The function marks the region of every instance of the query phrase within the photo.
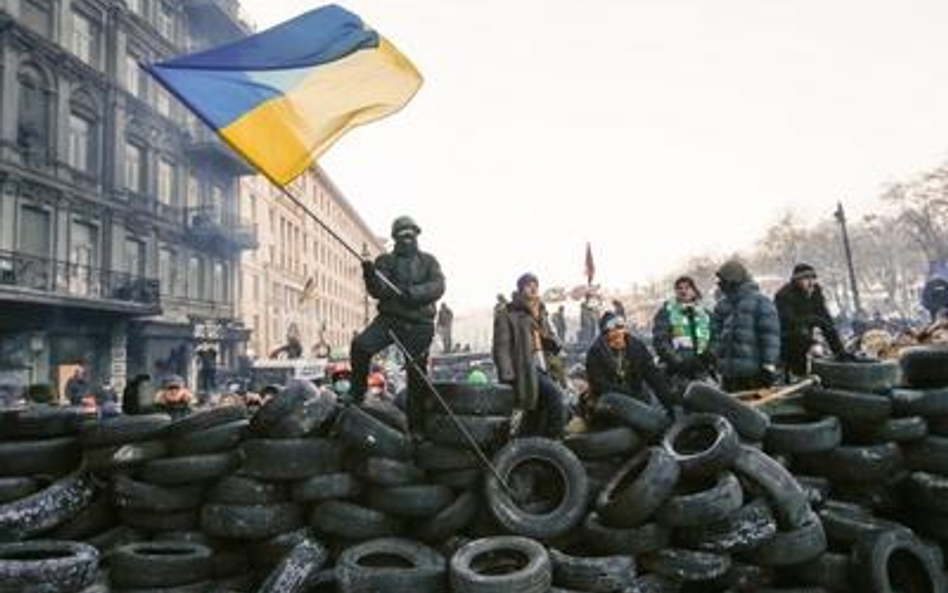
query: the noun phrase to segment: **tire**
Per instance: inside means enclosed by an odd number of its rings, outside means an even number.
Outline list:
[[[883,532],[895,530],[909,530],[906,526],[873,516],[864,509],[865,514],[859,514],[859,511],[849,510],[842,510],[838,508],[823,508],[819,513],[828,541],[834,549],[847,552],[858,542]]]
[[[45,593],[72,593],[89,587],[96,579],[98,567],[99,553],[93,546],[75,542],[37,540],[31,542],[0,544],[0,593],[22,593],[41,590]]]
[[[226,452],[235,449],[241,442],[248,432],[249,420],[244,419],[217,425],[206,429],[188,432],[176,438],[170,439],[171,453],[177,456],[185,456]]]
[[[349,406],[341,412],[337,421],[339,433],[343,444],[367,457],[377,456],[403,460],[407,460],[411,458],[412,449],[410,440],[406,435],[384,424],[356,406]]]
[[[683,477],[699,477],[715,475],[730,465],[739,453],[739,442],[736,432],[729,422],[721,416],[710,414],[692,414],[676,421],[663,437],[663,447],[678,463]]]
[[[0,506],[0,541],[14,541],[32,538],[68,521],[75,517],[93,500],[95,489],[91,474],[83,468],[53,483],[43,490]]]
[[[507,441],[510,429],[510,422],[507,416],[455,416],[454,418],[461,424],[476,444],[484,448],[493,449]],[[433,442],[440,445],[465,448],[470,447],[469,442],[462,432],[457,427],[452,417],[440,414],[431,414],[425,420],[425,432],[428,438]]]
[[[892,442],[897,443],[907,443],[922,440],[928,435],[928,427],[925,419],[919,416],[910,416],[912,417],[891,418],[881,423],[871,424],[852,423],[843,425],[844,440],[849,444],[868,444]]]
[[[302,503],[315,502],[321,502],[327,500],[356,498],[362,491],[361,483],[349,473],[335,473],[313,477],[293,485],[291,492],[291,497],[294,501]]]
[[[907,500],[913,508],[918,508],[937,513],[948,514],[948,477],[924,472],[913,472],[905,483],[905,492]]]
[[[542,540],[562,536],[581,522],[586,509],[588,484],[584,469],[579,460],[570,450],[560,443],[545,438],[525,438],[512,441],[496,454],[493,461],[497,472],[510,486],[515,473],[523,473],[532,467],[522,468],[518,466],[530,463],[540,471],[545,469],[548,479],[540,481],[549,486],[556,477],[559,488],[554,494],[556,501],[554,506],[547,500],[542,508],[523,508],[515,502],[493,473],[488,475],[485,489],[487,501],[492,514],[503,527],[515,534]]]
[[[264,539],[299,528],[304,524],[301,506],[285,503],[264,505],[236,505],[210,504],[203,506],[201,514],[201,529],[213,537],[244,540],[249,539]]]
[[[342,465],[342,448],[336,441],[325,439],[251,439],[241,445],[242,465],[242,472],[249,476],[263,480],[276,481],[302,480],[313,476],[339,472]]]
[[[162,513],[136,509],[121,509],[119,515],[121,524],[125,525],[138,530],[154,533],[192,531],[198,530],[200,526],[200,512],[196,509]]]
[[[842,430],[838,419],[833,416],[820,417],[807,414],[776,414],[771,417],[771,424],[764,438],[764,447],[766,451],[779,454],[813,453],[831,450],[837,447],[842,441]]]
[[[596,505],[597,509],[604,522],[612,527],[629,528],[643,524],[664,504],[671,494],[679,478],[679,468],[675,459],[662,448],[652,447],[635,456],[620,468],[600,493]]]
[[[815,513],[811,513],[799,528],[787,531],[779,531],[768,541],[746,556],[749,561],[762,566],[778,567],[798,565],[817,558],[826,551],[827,545],[826,535],[819,517]]]
[[[595,551],[605,554],[626,554],[633,555],[644,554],[660,550],[669,546],[671,539],[671,533],[669,529],[656,523],[650,523],[634,528],[627,529],[610,527],[603,524],[598,514],[594,512],[587,516],[584,525],[584,529],[588,545]]]
[[[52,406],[36,405],[0,414],[0,434],[4,435],[4,439],[45,439],[75,435],[79,433],[84,415],[75,408],[63,408]]]
[[[643,441],[631,428],[621,427],[598,431],[583,432],[567,435],[563,440],[563,444],[572,451],[582,460],[591,460],[608,458],[620,456],[625,457],[639,450],[643,446]]]
[[[813,359],[811,368],[813,373],[820,377],[821,383],[825,387],[859,391],[878,392],[890,389],[897,383],[899,375],[899,365],[893,361],[863,362],[837,362],[825,359]]]
[[[315,389],[311,384],[312,391],[298,381],[292,383],[273,396],[270,400],[254,413],[250,420],[250,432],[260,437],[270,436],[269,432],[277,426],[281,421],[304,403],[307,398],[316,394]]]
[[[687,388],[684,394],[684,404],[687,409],[697,412],[711,413],[725,417],[732,425],[741,437],[751,441],[761,441],[766,433],[771,422],[767,415],[759,410],[744,403],[732,395],[721,390],[710,384],[702,382],[692,382]]]
[[[672,527],[691,527],[723,520],[742,507],[743,495],[739,481],[731,472],[725,472],[715,479],[686,480],[677,487],[675,492],[657,512],[656,518],[659,523]]]
[[[721,521],[683,529],[676,531],[676,539],[689,549],[727,554],[745,552],[755,549],[773,537],[777,531],[776,521],[766,501],[762,499],[757,499],[745,505]]]
[[[76,469],[81,458],[81,450],[75,438],[69,437],[60,437],[51,439],[26,441],[12,441],[0,442],[0,477],[13,477],[39,475],[61,475]]]
[[[884,421],[890,417],[892,412],[892,404],[891,399],[885,396],[868,393],[816,388],[805,392],[803,399],[804,407],[812,413],[835,416],[843,420],[872,423]]]
[[[850,576],[851,564],[849,555],[828,552],[796,568],[799,580],[804,584],[815,587],[821,587],[827,591],[832,592],[845,593],[851,590]]]
[[[941,345],[924,345],[905,348],[900,353],[899,361],[902,371],[902,379],[909,387],[923,389],[948,387],[948,347]]]
[[[334,400],[327,396],[320,395],[303,402],[286,415],[267,431],[267,438],[300,438],[324,433],[326,428],[331,425],[341,408]]]
[[[288,493],[284,484],[262,482],[251,477],[231,475],[223,478],[217,482],[209,489],[207,497],[208,502],[222,504],[245,505],[270,504],[286,502],[288,498]]]
[[[433,484],[438,484],[456,490],[463,491],[471,489],[480,489],[484,478],[484,471],[477,469],[466,469],[432,473],[428,475],[428,481]]]
[[[361,404],[361,409],[378,420],[390,427],[404,434],[408,434],[408,423],[406,414],[393,403],[375,398],[371,398]]]
[[[87,538],[86,543],[94,547],[99,551],[101,556],[106,557],[115,549],[123,545],[142,541],[148,539],[148,535],[144,533],[125,526],[120,526]]]
[[[549,553],[553,568],[553,582],[558,587],[593,593],[617,593],[625,590],[633,585],[636,574],[636,565],[633,557],[621,555],[600,557],[582,557],[569,555],[551,548]]]
[[[382,487],[401,486],[418,483],[424,481],[424,472],[412,463],[382,458],[368,458],[360,465],[357,471],[358,475],[367,481]]]
[[[897,416],[912,416],[917,415],[927,418],[948,416],[948,388],[916,390],[904,389],[895,389],[892,395],[893,409]]]
[[[207,546],[184,542],[144,542],[122,546],[115,550],[110,559],[110,578],[114,586],[139,588],[179,586],[202,582],[210,578],[213,572],[212,552]]]
[[[103,447],[159,439],[165,436],[171,421],[169,416],[165,414],[149,414],[147,415],[137,415],[119,416],[85,425],[79,435],[80,442],[85,448]]]
[[[217,426],[243,421],[248,418],[248,411],[244,405],[225,405],[197,411],[172,422],[167,429],[168,436],[173,441],[188,434],[206,431]]]
[[[751,447],[742,446],[734,464],[734,470],[741,477],[759,488],[770,503],[780,526],[785,529],[791,529],[802,526],[809,513],[809,506],[807,494],[794,477],[784,467],[762,452]]]
[[[86,467],[98,474],[109,474],[135,468],[153,460],[164,458],[168,453],[169,449],[166,440],[150,440],[118,445],[111,445],[86,449],[83,456]]]
[[[830,495],[832,487],[832,482],[827,478],[822,477],[801,475],[798,474],[793,476],[805,493],[810,506],[815,509],[821,508]]]
[[[468,448],[447,447],[428,442],[423,442],[416,451],[416,460],[419,467],[425,470],[453,470],[479,468],[481,463],[476,454]]]
[[[0,478],[0,505],[23,498],[32,494],[39,490],[40,486],[38,481],[32,478],[26,477],[8,477],[4,478]]]
[[[713,583],[726,588],[729,593],[738,592],[745,593],[758,592],[773,584],[775,577],[774,569],[732,561],[731,567],[724,576]]]
[[[502,536],[476,540],[465,545],[456,552],[450,561],[450,574],[451,588],[454,593],[547,593],[552,581],[552,565],[546,549],[536,542],[526,538],[513,536]]]
[[[678,581],[691,582],[711,581],[724,575],[730,567],[730,560],[728,556],[713,553],[671,548],[644,557],[642,561],[644,567],[650,571],[661,576]]]
[[[605,393],[597,400],[595,414],[616,420],[645,435],[652,436],[658,435],[665,431],[671,423],[671,419],[666,411],[659,406],[649,404],[629,395],[618,393]]]
[[[422,484],[384,488],[377,488],[370,491],[367,502],[373,508],[396,517],[413,518],[428,518],[434,516],[453,502],[455,498],[453,491],[446,486]]]
[[[451,504],[429,519],[418,525],[411,533],[422,541],[430,543],[439,543],[456,534],[461,532],[475,520],[479,507],[478,495],[471,491],[465,491],[460,494]]]
[[[930,436],[923,440],[905,447],[905,456],[908,467],[914,471],[921,471],[944,475],[948,475],[948,437]]]
[[[200,455],[152,460],[144,465],[140,471],[141,480],[155,484],[171,486],[204,482],[214,480],[225,476],[236,464],[236,459],[234,455],[227,453],[217,453],[213,454]]]
[[[108,530],[116,526],[117,520],[116,514],[110,500],[103,493],[98,496],[69,521],[59,526],[44,537],[55,540],[76,541],[82,541],[97,534]]]
[[[336,568],[337,583],[340,593],[372,593],[378,591],[408,591],[420,593],[441,593],[447,585],[447,563],[442,555],[429,547],[409,540],[394,538],[386,538],[371,541],[349,548],[340,555]]]
[[[936,559],[929,549],[916,538],[907,532],[892,531],[879,534],[875,537],[860,541],[854,547],[852,559],[854,577],[861,590],[882,593],[904,592],[909,593],[944,592],[948,586],[943,568],[936,563]]]
[[[112,487],[112,499],[116,507],[152,511],[156,513],[161,513],[195,509],[202,505],[204,498],[204,488],[199,485],[190,485],[179,487],[164,487],[136,481],[126,476],[117,476],[113,482]]]
[[[250,564],[256,571],[270,572],[279,564],[281,560],[299,544],[309,540],[315,541],[315,534],[311,527],[305,527],[277,535],[271,538],[250,543],[247,547]]]
[[[871,483],[884,480],[905,467],[905,461],[901,449],[893,443],[867,446],[841,446],[831,451],[819,453],[795,456],[794,467],[805,473],[832,478],[833,480],[854,483]]]
[[[340,501],[326,501],[315,507],[310,515],[310,522],[313,527],[320,532],[327,535],[337,536],[352,541],[362,541],[379,538],[395,536],[401,531],[402,522],[381,512],[351,503]]]
[[[681,589],[681,584],[679,581],[655,574],[646,574],[635,579],[635,584],[633,590],[637,593],[678,593]]]
[[[112,589],[113,593],[206,593],[215,584],[211,581],[203,581],[195,583],[184,585],[169,587],[119,588]]]
[[[306,540],[297,545],[283,558],[257,591],[257,593],[296,593],[304,591],[310,577],[321,569],[328,557],[328,551],[316,541]]]
[[[451,382],[441,382],[433,384],[438,392],[448,405],[454,414],[459,415],[482,416],[508,416],[512,413],[515,406],[515,396],[513,388],[504,384],[474,385]],[[445,413],[441,406],[434,397],[429,397],[430,406],[431,410],[437,413]]]

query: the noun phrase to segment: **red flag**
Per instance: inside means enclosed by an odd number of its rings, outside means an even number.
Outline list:
[[[585,263],[585,273],[588,285],[592,284],[595,274],[595,265],[591,249],[591,245],[588,241],[586,246]]]

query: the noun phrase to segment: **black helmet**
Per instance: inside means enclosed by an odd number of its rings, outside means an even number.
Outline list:
[[[400,216],[393,221],[391,235],[393,239],[400,233],[405,230],[413,230],[417,234],[421,234],[421,229],[411,217],[407,216]]]

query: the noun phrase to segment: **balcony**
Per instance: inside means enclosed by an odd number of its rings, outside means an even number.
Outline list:
[[[219,166],[229,171],[231,175],[238,176],[252,175],[255,171],[249,166],[243,158],[221,140],[217,135],[201,122],[194,121],[187,128],[189,140],[185,147],[185,151],[193,158],[203,160],[214,165]]]
[[[189,23],[192,28],[192,33],[203,33],[202,37],[207,37],[211,44],[217,44],[232,41],[252,33],[252,28],[244,18],[238,0],[185,0],[183,4],[189,18]]]
[[[203,319],[231,319],[235,317],[235,304],[230,302],[211,301],[178,296],[162,295],[162,303],[165,314],[184,318]]]
[[[0,300],[10,300],[50,305],[71,306],[141,315],[151,315],[160,313],[159,284],[157,280],[135,276],[122,272],[100,269],[69,262],[34,256],[16,252],[0,251]]]
[[[251,250],[256,249],[259,245],[255,226],[241,220],[236,216],[211,205],[187,209],[186,219],[189,239],[202,249],[211,250],[224,248],[229,251]]]

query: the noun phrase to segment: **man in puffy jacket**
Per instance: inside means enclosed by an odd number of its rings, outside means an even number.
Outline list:
[[[762,294],[743,264],[736,260],[730,260],[716,272],[720,294],[712,315],[711,332],[711,349],[716,358],[723,389],[732,392],[758,389],[773,386],[777,379],[777,366],[780,354],[780,326],[777,311],[772,301]]]
[[[378,300],[378,314],[364,331],[353,339],[350,350],[352,373],[351,392],[355,401],[361,403],[367,388],[367,381],[372,357],[393,342],[388,332],[393,332],[404,345],[420,369],[426,369],[429,349],[433,338],[437,302],[445,292],[445,281],[439,264],[435,257],[419,250],[417,242],[421,229],[410,217],[402,216],[393,222],[391,235],[395,242],[393,252],[380,255],[374,262],[363,261],[363,278],[370,296]],[[412,434],[417,435],[422,428],[426,390],[423,377],[419,375],[412,364],[408,364],[408,385],[407,418]]]

